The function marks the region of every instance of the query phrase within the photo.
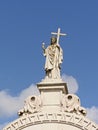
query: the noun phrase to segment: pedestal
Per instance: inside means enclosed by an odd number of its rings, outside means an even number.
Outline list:
[[[38,84],[37,85],[37,86],[40,92],[42,100],[43,106],[43,111],[51,111],[52,109],[52,113],[54,111],[59,111],[60,109],[60,104],[63,94],[68,94],[67,84],[64,82],[57,82],[59,83],[53,82],[42,82]]]

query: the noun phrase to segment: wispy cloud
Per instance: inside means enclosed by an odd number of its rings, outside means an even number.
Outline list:
[[[75,78],[72,76],[68,76],[70,75],[63,74],[62,77],[62,79],[66,82],[68,87],[69,93],[76,93],[77,92],[79,87],[77,82]],[[93,106],[90,108],[86,108],[87,110],[87,118],[95,122],[96,123],[98,123],[98,107]]]
[[[0,91],[0,118],[5,117],[3,116],[7,117],[12,116],[17,113],[19,109],[23,106],[24,100],[27,96],[37,94],[38,92],[38,91],[35,85],[31,85],[31,86],[23,90],[19,95],[20,96],[13,97],[15,96],[12,96],[8,93],[9,92],[4,90]]]
[[[17,113],[17,112],[23,105],[25,98],[30,95],[38,94],[38,90],[36,86],[33,84],[32,85],[25,89],[17,96],[11,96],[8,91],[4,90],[0,91],[0,118],[5,116],[8,117],[12,116]],[[65,82],[67,83],[68,87],[70,93],[76,93],[78,89],[78,85],[77,82],[74,77],[70,76],[64,74],[62,77]],[[11,107],[12,106],[14,107]]]
[[[76,93],[78,90],[78,84],[76,80],[73,76],[69,76],[69,75],[64,74],[63,73],[62,78],[67,84],[69,93]]]
[[[32,84],[32,85],[27,88],[23,90],[22,91],[19,95],[15,97],[16,96],[11,96],[8,91],[4,90],[0,91],[0,118],[1,122],[3,120],[5,120],[5,122],[0,124],[0,130],[2,130],[5,125],[8,124],[9,121],[5,119],[9,119],[7,118],[12,117],[16,115],[19,110],[23,107],[24,101],[28,96],[33,95],[38,95],[39,93],[39,92],[36,86]]]
[[[97,123],[98,123],[98,107],[92,106],[91,108],[87,108],[87,117],[91,120]]]
[[[17,113],[19,109],[23,107],[24,101],[28,96],[33,95],[38,95],[39,93],[38,89],[37,88],[33,83],[32,85],[23,90],[22,91],[19,95],[15,97],[16,96],[12,96],[7,92],[9,91],[4,90],[0,91],[0,118],[1,118],[0,120],[2,120],[3,117],[8,117],[6,118],[13,116]],[[62,77],[62,79],[66,82],[68,87],[69,93],[76,93],[78,90],[78,84],[76,80],[73,76],[69,76],[65,74],[63,74]],[[94,107],[88,108],[87,109],[87,117],[91,120],[97,123],[98,123],[98,108],[93,106]],[[7,123],[5,122],[8,122],[6,119],[4,124],[0,124],[0,129],[2,129]]]

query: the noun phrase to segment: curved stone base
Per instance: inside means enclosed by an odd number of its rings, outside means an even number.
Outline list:
[[[63,113],[41,113],[31,114],[28,116],[24,116],[18,119],[6,126],[3,130],[48,130],[52,129],[57,130],[98,130],[98,126],[94,123],[86,118],[85,117],[70,113],[65,112]]]

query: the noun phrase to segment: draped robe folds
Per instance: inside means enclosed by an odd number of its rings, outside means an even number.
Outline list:
[[[45,50],[44,56],[46,56],[45,68],[46,74],[49,78],[60,78],[60,64],[62,63],[63,57],[63,52],[61,47],[60,46],[56,44],[51,44],[53,45],[49,45]]]

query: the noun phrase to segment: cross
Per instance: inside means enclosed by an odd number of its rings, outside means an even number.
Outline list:
[[[60,36],[66,36],[68,34],[60,33],[60,28],[58,28],[58,32],[57,33],[53,32],[50,33],[56,35],[57,35],[57,44],[59,44],[59,40]]]

